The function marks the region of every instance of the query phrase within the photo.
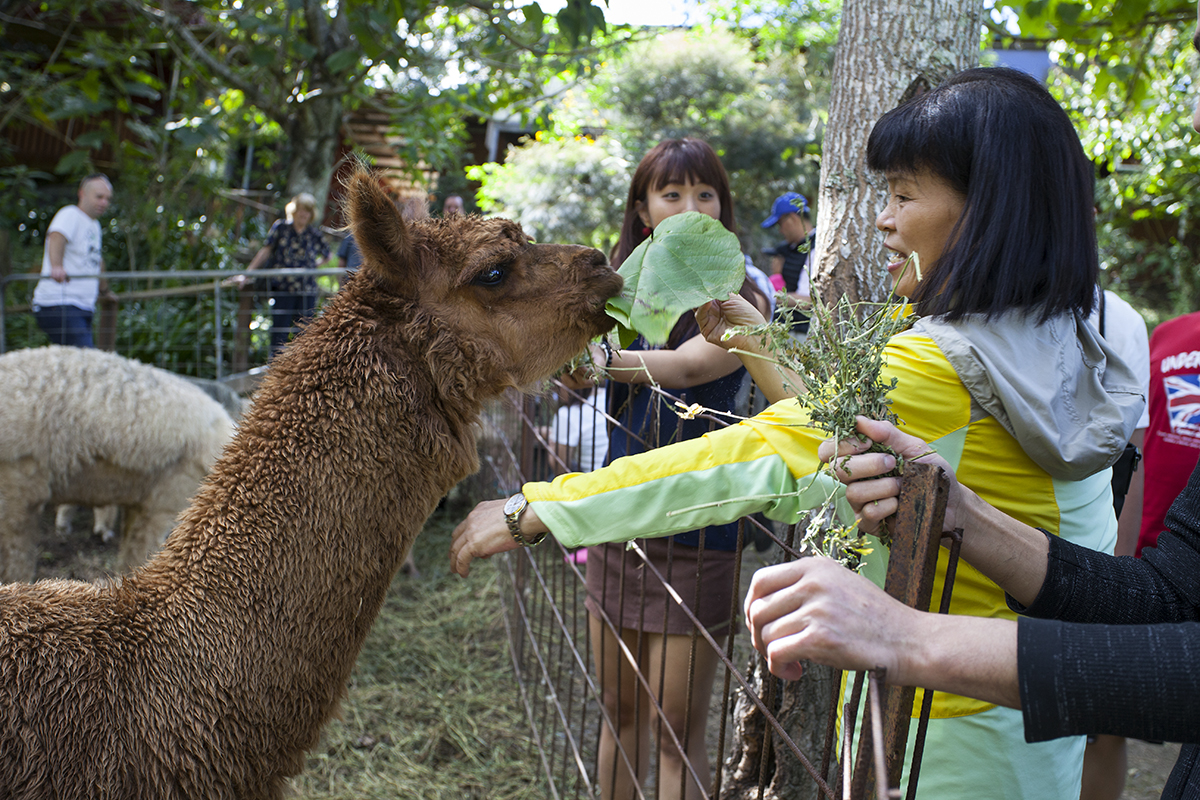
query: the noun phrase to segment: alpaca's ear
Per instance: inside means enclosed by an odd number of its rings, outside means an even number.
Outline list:
[[[349,213],[357,247],[363,257],[362,269],[370,272],[391,291],[401,296],[415,296],[417,268],[407,225],[399,211],[371,174],[364,170],[358,170],[350,178],[347,185]]]

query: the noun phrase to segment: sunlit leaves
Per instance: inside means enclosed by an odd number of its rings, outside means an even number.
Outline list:
[[[477,200],[484,211],[517,220],[537,241],[586,244],[608,252],[615,243],[633,166],[619,142],[610,136],[596,140],[579,137],[525,142],[509,151],[503,164],[489,164],[473,168],[470,177],[483,183]]]
[[[1099,0],[1070,3],[1060,0],[1008,4],[1019,12],[1020,35],[1046,38],[1056,69],[1051,74],[1052,90],[1070,112],[1087,153],[1097,165],[1102,179],[1097,183],[1098,237],[1106,283],[1132,298],[1151,317],[1194,308],[1200,289],[1194,265],[1198,256],[1187,243],[1195,241],[1196,229],[1189,207],[1200,188],[1200,141],[1190,128],[1197,66],[1190,42],[1195,22],[1195,4],[1189,0]]]

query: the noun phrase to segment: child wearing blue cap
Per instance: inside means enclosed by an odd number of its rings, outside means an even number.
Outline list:
[[[787,293],[780,307],[806,305],[810,299],[808,259],[815,239],[815,232],[807,200],[803,195],[789,191],[777,198],[773,203],[770,216],[761,224],[764,229],[778,225],[785,239],[773,247],[765,248],[763,252],[771,258],[768,271],[777,288]],[[802,336],[807,334],[809,323],[807,315],[793,311],[792,334]]]

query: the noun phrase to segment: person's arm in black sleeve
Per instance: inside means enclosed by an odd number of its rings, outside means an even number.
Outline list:
[[[1028,616],[1065,621],[1129,625],[1200,620],[1200,470],[1200,464],[1167,514],[1166,531],[1160,536],[1157,547],[1144,549],[1142,559],[1109,556],[1050,536],[1046,578],[1036,599],[1026,608],[1009,598],[1010,608]]]
[[[1023,618],[1018,621],[1017,663],[1026,741],[1035,742],[1069,735],[1104,734],[1170,741],[1195,742],[1200,736],[1200,623],[1145,625],[1095,625]]]

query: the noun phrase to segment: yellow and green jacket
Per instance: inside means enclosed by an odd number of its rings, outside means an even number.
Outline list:
[[[1072,315],[1055,317],[1040,326],[1020,312],[991,320],[969,319],[950,324],[924,318],[886,345],[883,381],[898,380],[890,397],[902,429],[929,442],[953,467],[959,480],[992,504],[1017,519],[1093,549],[1112,552],[1116,533],[1108,469],[1128,440],[1144,401],[1137,379],[1085,322]],[[817,447],[827,436],[809,425],[806,411],[794,400],[785,400],[738,424],[694,439],[619,460],[597,471],[563,475],[549,483],[527,483],[522,490],[559,541],[567,548],[659,536],[726,522],[757,511],[779,521],[794,522],[802,511],[818,506],[841,487],[818,471]],[[958,567],[950,613],[987,617],[1012,617],[1002,590],[965,562]],[[961,716],[988,709],[988,703],[936,692],[933,716]],[[887,553],[878,547],[868,559],[868,574],[882,582]],[[947,559],[943,549],[933,596],[939,599]],[[849,522],[851,512],[842,500],[839,513]]]

